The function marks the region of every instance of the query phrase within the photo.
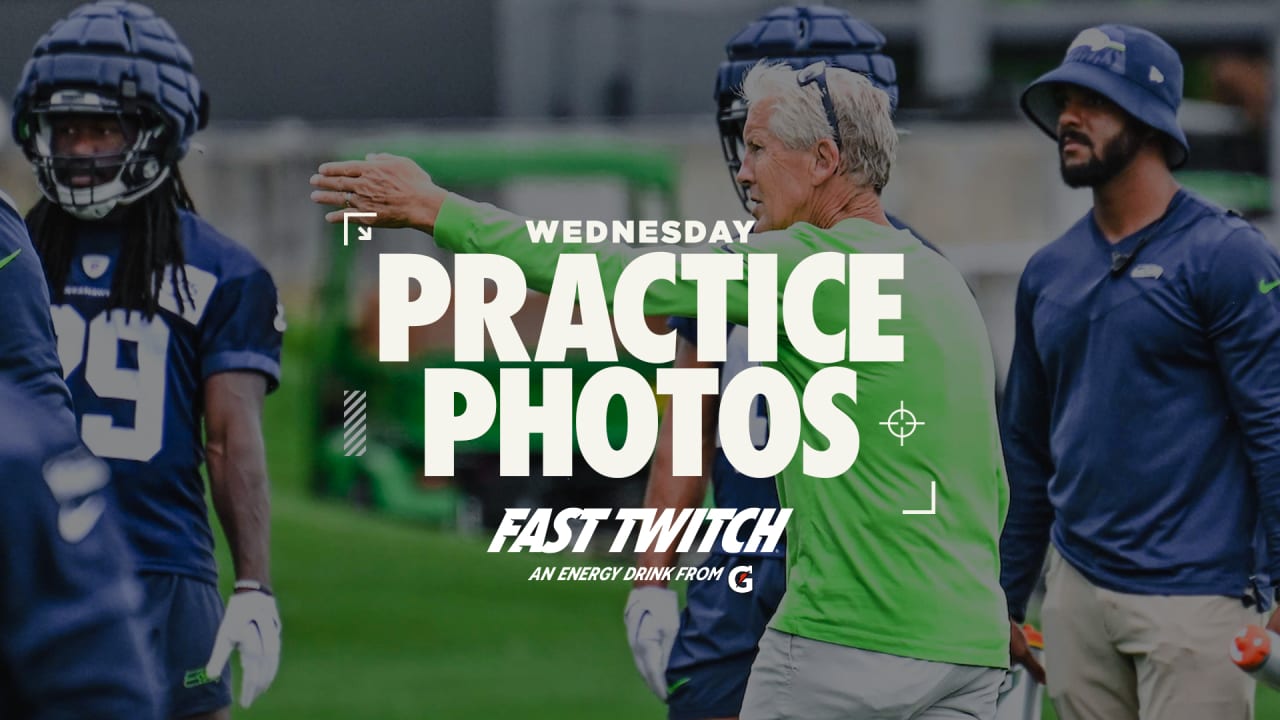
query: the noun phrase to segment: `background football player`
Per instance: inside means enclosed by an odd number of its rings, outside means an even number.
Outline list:
[[[261,423],[263,397],[278,384],[283,321],[272,277],[248,252],[197,216],[177,168],[193,133],[207,121],[208,102],[193,71],[192,56],[167,22],[137,3],[103,2],[80,6],[38,40],[14,98],[14,135],[32,164],[44,197],[26,217],[48,280],[59,354],[85,445],[112,466],[122,524],[143,584],[147,640],[161,674],[169,717],[228,717],[230,679],[221,673],[232,648],[239,646],[243,671],[241,701],[246,706],[272,682],[278,665],[280,623],[269,580],[269,497]],[[237,580],[224,615],[199,465],[207,457],[212,500],[229,543]]]

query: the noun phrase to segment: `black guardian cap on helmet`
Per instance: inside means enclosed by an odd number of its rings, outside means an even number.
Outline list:
[[[117,206],[130,203],[156,188],[167,177],[172,166],[186,153],[192,134],[207,123],[208,101],[195,75],[191,53],[164,19],[142,4],[117,0],[107,0],[81,6],[39,38],[15,94],[12,133],[35,169],[39,186],[47,198],[75,216],[90,220],[102,217]],[[109,157],[79,158],[56,155],[52,147],[51,114],[100,114],[126,118],[139,129],[130,147]],[[75,187],[66,180],[72,168],[88,162],[98,163],[113,179],[87,187]]]
[[[764,59],[781,62],[799,71],[817,62],[862,74],[889,96],[891,110],[896,110],[898,99],[897,73],[893,60],[883,52],[886,41],[884,35],[874,27],[841,9],[822,6],[783,6],[768,12],[734,35],[726,45],[727,59],[719,65],[716,81],[717,120],[723,154],[732,178],[736,176],[741,165],[743,128],[748,111],[739,93],[744,79],[751,68]],[[735,180],[734,186],[745,209],[747,203],[745,192]]]

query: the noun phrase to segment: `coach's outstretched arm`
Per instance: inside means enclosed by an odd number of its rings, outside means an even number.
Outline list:
[[[475,202],[440,188],[420,166],[406,158],[385,154],[370,154],[365,161],[325,162],[311,179],[313,202],[377,214],[367,224],[390,228],[413,228],[432,235],[440,246],[459,253],[496,253],[512,259],[523,270],[529,288],[549,293],[560,257],[574,253],[596,256],[607,303],[612,306],[614,290],[625,266],[639,255],[619,246],[565,244],[558,241],[534,245],[523,218],[491,205]],[[695,282],[677,275],[672,282],[651,284],[645,297],[645,313],[694,317],[698,308]],[[746,281],[728,281],[727,287],[727,322],[746,324],[748,303]],[[768,252],[770,240],[787,242],[787,238],[753,235],[750,250]],[[344,209],[328,212],[324,218],[331,223],[342,222]]]
[[[323,163],[311,180],[311,184],[318,189],[311,193],[311,199],[319,204],[376,213],[376,217],[361,219],[364,224],[389,228],[413,228],[429,234],[433,234],[440,209],[449,193],[437,185],[421,167],[407,158],[388,154],[368,154],[365,161],[344,161]],[[332,223],[341,222],[344,209],[326,213],[325,220]]]

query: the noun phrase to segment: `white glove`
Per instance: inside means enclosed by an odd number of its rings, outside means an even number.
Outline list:
[[[265,591],[237,592],[229,598],[206,670],[208,677],[218,679],[226,666],[233,649],[239,648],[242,672],[240,704],[247,709],[255,699],[270,686],[278,670],[281,645],[280,637],[281,625],[275,598]]]
[[[679,627],[678,597],[674,591],[656,586],[644,586],[631,589],[624,614],[627,637],[637,668],[649,687],[658,698],[665,701],[668,697],[666,675],[667,666]]]

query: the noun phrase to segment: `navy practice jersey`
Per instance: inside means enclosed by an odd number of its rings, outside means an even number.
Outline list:
[[[886,217],[890,225],[898,229],[910,231],[909,232],[914,236],[926,247],[931,250],[945,256],[936,246],[919,234],[916,230],[894,215],[886,213]]]
[[[53,411],[63,414],[68,423],[71,419],[71,400],[62,377],[54,342],[54,331],[50,319],[48,290],[39,258],[33,247],[25,224],[7,196],[0,192],[0,306],[3,310],[3,330],[0,334],[0,379],[10,382]]]
[[[1096,585],[1119,592],[1161,595],[1244,595],[1259,562],[1254,549],[1254,526],[1262,517],[1273,549],[1280,547],[1280,296],[1280,256],[1253,226],[1183,190],[1176,194],[1164,218],[1111,246],[1102,235],[1090,213],[1032,258],[1022,276],[1016,302],[1016,338],[1006,392],[1002,432],[1012,500],[1001,543],[1002,579],[1013,615],[1020,617],[1039,573],[1050,537],[1065,559]],[[1113,272],[1115,253],[1134,254],[1126,265]],[[1277,579],[1279,556],[1272,556],[1269,571]]]
[[[171,276],[160,290],[160,312],[149,321],[140,313],[106,308],[121,244],[129,241],[118,224],[103,221],[78,224],[73,258],[64,292],[52,309],[60,359],[86,446],[111,464],[125,530],[140,570],[183,574],[215,582],[217,576],[200,468],[203,461],[203,388],[206,378],[223,371],[255,371],[267,376],[270,390],[277,386],[284,320],[273,279],[248,251],[224,236],[197,215],[184,211],[181,215],[186,277],[191,298],[184,292],[178,305]]]
[[[728,462],[717,430],[716,448],[712,473],[712,486],[715,505],[722,508],[779,508],[780,502],[774,478],[755,478],[741,474]],[[725,361],[720,367],[720,391],[722,395],[730,381],[745,369],[760,364],[747,360],[747,329],[740,326],[728,325]],[[764,448],[768,438],[768,425],[767,406],[762,397],[757,397],[748,424],[753,445],[757,448]],[[697,320],[673,316],[668,323],[684,339],[693,344],[697,343]],[[781,557],[786,553],[782,542],[771,552],[739,553],[743,555],[772,556]],[[750,524],[740,532],[740,540],[750,536]],[[716,552],[726,552],[718,541]]]
[[[0,504],[0,718],[97,718],[121,720],[147,720],[157,717],[153,670],[136,617],[140,595],[128,551],[105,493],[109,477],[106,465],[81,447],[71,416],[36,402],[30,392],[0,380],[0,491],[5,499]]]

